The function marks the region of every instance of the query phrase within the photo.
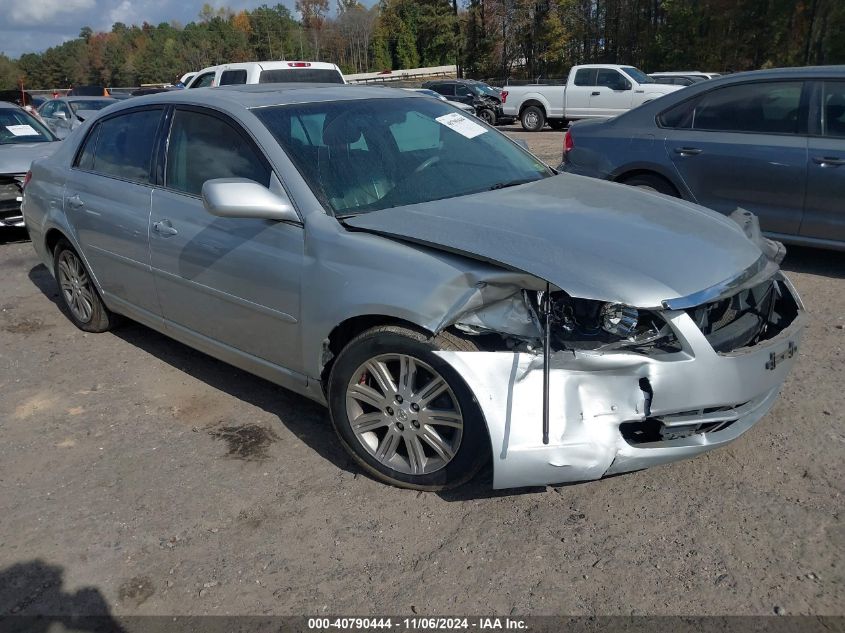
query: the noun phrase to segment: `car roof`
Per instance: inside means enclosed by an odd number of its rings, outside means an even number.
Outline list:
[[[60,97],[50,100],[57,100],[70,101],[83,102],[88,101],[117,100],[110,96],[83,96],[67,95],[69,96]]]
[[[284,84],[247,84],[180,90],[137,97],[122,102],[113,112],[142,105],[179,103],[215,106],[232,109],[250,109],[278,105],[284,105],[325,101],[338,101],[383,98],[427,98],[420,94],[397,89],[378,86],[365,86],[330,83],[288,83]]]
[[[297,71],[308,68],[313,69],[339,69],[335,64],[327,62],[289,60],[285,61],[263,61],[241,62],[221,64],[205,68],[194,74],[203,74],[220,69],[227,70],[247,69],[257,67],[263,70],[277,70],[281,69]],[[293,66],[293,64],[308,63],[308,67]]]

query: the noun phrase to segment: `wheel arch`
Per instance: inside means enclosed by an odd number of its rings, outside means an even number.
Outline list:
[[[657,177],[667,182],[677,193],[679,198],[695,202],[685,187],[664,170],[659,167],[651,165],[638,165],[636,166],[627,166],[611,174],[608,179],[614,182],[620,183],[637,176],[641,176],[645,175]]]
[[[532,97],[523,101],[520,105],[518,116],[521,117],[525,109],[531,106],[535,106],[540,108],[543,112],[544,117],[548,118],[548,111],[547,104],[537,98]]]

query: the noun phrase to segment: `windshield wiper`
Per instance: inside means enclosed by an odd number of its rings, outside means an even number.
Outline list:
[[[525,179],[519,179],[511,181],[497,183],[489,187],[490,191],[502,189],[528,183],[531,182],[535,182],[539,178],[527,178]]]

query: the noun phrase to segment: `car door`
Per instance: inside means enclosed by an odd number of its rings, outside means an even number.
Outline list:
[[[464,84],[454,84],[454,97],[447,97],[459,102],[468,105],[473,105],[476,100],[476,96],[470,87]]]
[[[595,91],[596,80],[598,69],[594,68],[581,68],[576,71],[572,82],[568,82],[565,93],[565,109],[566,117],[575,119],[585,117],[590,114],[590,101],[591,93]]]
[[[228,117],[205,109],[180,106],[174,110],[166,149],[161,184],[152,194],[150,254],[154,276],[162,311],[168,326],[183,329],[211,340],[216,345],[229,347],[281,366],[296,369],[300,356],[298,352],[301,272],[303,264],[304,233],[302,226],[262,219],[214,217],[205,210],[201,197],[203,182],[217,178],[247,178],[280,191],[281,187],[264,155],[241,125]]]
[[[806,183],[807,147],[807,94],[802,81],[768,81],[736,84],[714,89],[663,112],[657,119],[665,129],[665,150],[669,160],[698,203],[725,214],[742,207],[757,214],[763,231],[796,235],[801,224]]]
[[[631,108],[633,93],[631,82],[615,69],[600,68],[597,72],[595,85],[590,93],[589,106],[589,113],[594,116],[611,117],[627,111]]]
[[[819,81],[813,109],[813,133],[808,140],[807,190],[800,234],[807,237],[841,241],[845,241],[845,149],[845,81]]]
[[[148,233],[151,195],[151,167],[154,145],[163,112],[161,106],[121,112],[98,122],[90,131],[73,163],[65,184],[64,208],[94,275],[105,295],[106,303],[115,301],[158,317],[158,303],[149,263]]]

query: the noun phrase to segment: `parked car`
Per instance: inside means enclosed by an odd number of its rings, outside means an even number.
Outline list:
[[[22,108],[37,119],[40,120],[37,109],[40,98],[33,95],[29,92],[18,89],[9,89],[7,90],[0,90],[0,102],[11,103],[16,105]]]
[[[845,99],[845,66],[770,70],[735,74],[701,83],[607,122],[587,122],[573,126],[568,136],[562,169],[569,172],[636,185],[695,202],[725,214],[740,206],[756,214],[764,231],[780,241],[845,250]]]
[[[89,117],[96,115],[98,111],[116,103],[117,99],[109,97],[64,97],[50,100],[44,103],[39,110],[39,114],[44,122],[56,136],[63,139]]]
[[[691,83],[677,83],[674,85],[690,85],[699,81],[703,81],[721,76],[721,73],[707,73],[699,71],[672,71],[670,72],[658,72],[648,74],[659,83],[663,80],[672,80],[672,79],[689,81]]]
[[[681,86],[682,87],[691,85],[706,80],[704,77],[693,75],[689,75],[661,73],[654,73],[649,75],[656,83],[661,84]]]
[[[240,86],[159,94],[121,103],[77,131],[54,156],[34,163],[23,212],[38,256],[54,271],[70,319],[84,331],[101,332],[113,327],[115,313],[130,317],[182,342],[327,405],[341,443],[364,470],[389,483],[419,489],[442,489],[468,480],[485,461],[493,460],[495,488],[591,479],[692,456],[726,444],[747,431],[769,410],[794,362],[804,319],[800,300],[755,233],[709,210],[664,196],[555,172],[486,123],[430,98],[384,87]]]
[[[345,83],[345,79],[337,65],[325,62],[303,61],[263,61],[259,62],[232,63],[209,67],[197,72],[186,86],[188,89],[229,85],[301,82],[314,83]]]
[[[21,211],[22,191],[26,175],[33,160],[47,156],[54,151],[59,144],[58,139],[39,121],[14,103],[0,102],[0,228],[13,227],[22,227],[24,223]]]
[[[506,86],[507,96],[503,106],[504,113],[519,118],[523,128],[529,131],[540,131],[547,122],[554,129],[563,129],[572,120],[597,118],[602,119],[616,116],[631,109],[675,91],[681,87],[656,83],[651,77],[634,67],[605,64],[574,66],[570,71],[565,85],[540,85]]]
[[[513,117],[506,117],[502,110],[502,97],[500,93],[483,82],[465,79],[442,79],[429,81],[422,84],[422,88],[434,91],[443,96],[448,100],[463,103],[474,108],[476,115],[491,125],[495,125],[512,121]]]
[[[109,95],[108,91],[104,86],[96,85],[83,85],[72,87],[66,96],[91,97],[108,97]]]
[[[444,96],[432,90],[424,88],[404,88],[406,90],[429,96],[448,103],[470,114],[476,115],[474,107],[465,103],[449,100]]]

